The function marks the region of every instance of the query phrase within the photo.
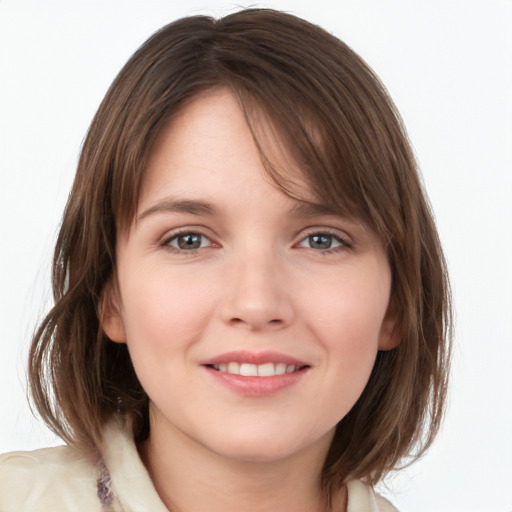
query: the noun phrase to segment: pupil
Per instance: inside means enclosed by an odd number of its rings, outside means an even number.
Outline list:
[[[309,237],[310,245],[313,248],[327,249],[331,247],[332,241],[332,237],[328,235],[313,235]]]
[[[189,234],[178,237],[178,244],[181,249],[194,249],[199,248],[201,244],[200,235],[194,234]]]

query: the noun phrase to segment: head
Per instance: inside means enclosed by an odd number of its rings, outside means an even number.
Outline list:
[[[380,81],[362,60],[343,43],[317,27],[292,16],[269,10],[245,10],[217,20],[200,16],[179,20],[158,31],[133,55],[113,83],[94,118],[83,147],[73,188],[65,211],[54,257],[53,282],[55,305],[36,334],[31,351],[31,388],[36,405],[51,428],[67,441],[90,451],[101,443],[101,427],[115,415],[130,416],[136,440],[143,441],[149,434],[149,399],[137,376],[125,344],[111,342],[102,327],[117,288],[118,241],[130,231],[139,207],[148,167],[162,134],[196,100],[217,90],[228,91],[236,100],[272,185],[290,198],[323,206],[325,210],[359,222],[377,238],[384,251],[390,271],[390,291],[386,317],[391,320],[390,343],[379,350],[363,392],[338,424],[322,471],[325,486],[337,486],[349,477],[361,477],[375,481],[405,458],[426,449],[436,434],[443,411],[449,353],[450,300],[445,265],[432,215],[419,179],[414,157],[398,113]],[[298,173],[290,173],[285,162],[292,162]]]

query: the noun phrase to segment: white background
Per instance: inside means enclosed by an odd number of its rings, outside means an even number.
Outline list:
[[[512,263],[512,1],[508,0],[276,0],[251,4],[287,10],[325,27],[357,50],[380,75],[405,118],[438,221],[451,272],[457,312],[456,339],[450,404],[443,432],[425,459],[388,481],[384,491],[405,512],[512,512],[512,441]],[[0,412],[0,452],[34,448],[58,442],[31,414],[25,400],[25,361],[31,332],[49,303],[49,265],[56,231],[72,180],[81,141],[100,101],[112,79],[138,45],[160,26],[183,15],[203,13],[218,16],[250,4],[208,0],[181,2],[150,0],[31,0],[0,0]]]

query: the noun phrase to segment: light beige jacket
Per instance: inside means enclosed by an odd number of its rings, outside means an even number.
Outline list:
[[[16,452],[0,455],[0,512],[169,512],[159,497],[139,456],[133,440],[124,434],[117,428],[110,426],[104,434],[106,451],[103,455],[107,471],[100,469],[89,461],[83,458],[74,450],[66,446],[38,450],[30,452]],[[357,480],[348,482],[348,512],[398,512],[389,502],[375,493],[372,488]]]

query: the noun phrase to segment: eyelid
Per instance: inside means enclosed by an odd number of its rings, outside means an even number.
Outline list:
[[[184,226],[167,231],[157,242],[157,245],[179,253],[193,253],[201,249],[214,248],[218,248],[222,245],[215,241],[215,236],[209,233],[209,230],[201,226],[193,226]],[[333,252],[340,249],[351,249],[354,245],[353,239],[343,230],[336,228],[321,226],[312,226],[302,230],[296,237],[295,247],[300,246],[301,243],[309,237],[315,235],[325,235],[330,236],[337,240],[340,244],[339,246],[327,249],[311,249],[317,252]],[[183,249],[171,246],[170,242],[181,235],[186,235],[189,234],[195,234],[205,238],[210,242],[206,246],[190,249]]]
[[[187,253],[192,253],[200,249],[204,249],[210,247],[220,247],[220,245],[215,241],[213,236],[205,233],[206,229],[198,226],[186,226],[167,231],[158,241],[156,245],[170,249],[174,252]],[[206,238],[210,243],[206,246],[193,249],[183,249],[171,246],[170,242],[181,235],[186,235],[189,234],[194,234]]]
[[[318,226],[314,226],[301,231],[297,238],[299,243],[303,241],[307,237],[317,234],[322,234],[334,237],[338,240],[344,245],[348,247],[353,247],[354,242],[351,236],[347,233],[341,229]]]

